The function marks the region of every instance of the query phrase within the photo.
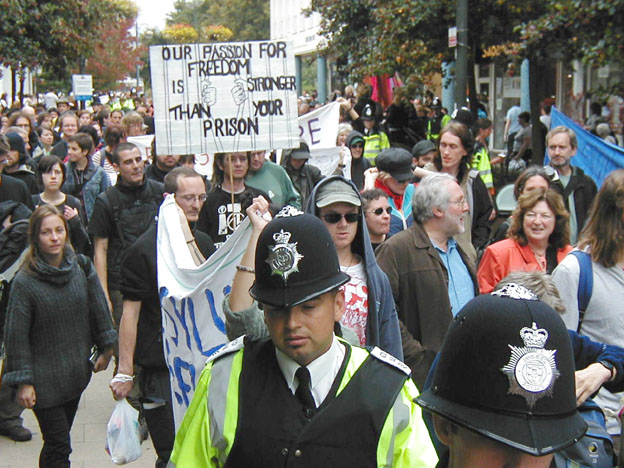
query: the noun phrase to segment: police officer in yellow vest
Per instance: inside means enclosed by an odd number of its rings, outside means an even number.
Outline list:
[[[450,115],[442,113],[442,108],[440,99],[436,97],[433,101],[431,107],[434,115],[428,119],[426,137],[429,140],[434,141],[438,140],[441,131],[452,119]]]
[[[344,294],[340,288],[349,278],[341,270],[331,237],[322,222],[314,216],[301,214],[287,207],[265,227],[258,239],[255,257],[255,283],[249,292],[263,307],[270,338],[258,339],[243,337],[226,345],[210,357],[197,385],[194,398],[179,429],[169,466],[178,467],[375,467],[435,467],[437,457],[423,423],[419,408],[412,402],[418,393],[409,376],[409,368],[377,348],[369,351],[348,344],[335,336],[334,329],[344,310]],[[242,271],[253,273],[252,265],[240,265]]]
[[[375,166],[375,158],[382,150],[390,147],[389,139],[385,132],[382,131],[377,121],[374,108],[368,103],[363,109],[361,117],[364,125],[364,138],[365,142],[364,149],[364,157],[370,162],[372,166]]]

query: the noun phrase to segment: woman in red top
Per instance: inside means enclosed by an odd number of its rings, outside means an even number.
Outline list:
[[[569,215],[560,194],[551,189],[538,188],[525,193],[519,199],[508,234],[508,238],[490,245],[486,250],[479,265],[477,276],[481,294],[489,293],[499,281],[513,271],[542,271],[550,274],[558,264],[573,249],[569,242]]]

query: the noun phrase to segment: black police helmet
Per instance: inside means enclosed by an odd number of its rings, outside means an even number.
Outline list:
[[[255,262],[256,280],[249,292],[258,302],[280,308],[290,308],[335,289],[348,281],[350,276],[340,270],[339,260],[330,234],[320,219],[312,215],[299,212],[293,216],[285,216],[284,213],[293,214],[293,209],[287,206],[264,228],[259,237],[256,249]]]
[[[434,374],[432,387],[415,399],[422,407],[468,429],[534,456],[542,456],[562,449],[574,443],[586,432],[586,423],[576,410],[574,357],[568,332],[563,322],[556,312],[523,287],[511,284],[490,295],[482,295],[470,301],[455,317],[447,333]]]

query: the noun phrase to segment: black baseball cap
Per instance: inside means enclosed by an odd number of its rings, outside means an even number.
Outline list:
[[[351,278],[341,270],[337,254],[331,236],[322,221],[315,216],[299,212],[290,207],[286,207],[264,228],[259,237],[256,248],[255,261],[256,280],[250,291],[251,296],[261,303],[280,308],[290,308],[335,289],[345,283]]]
[[[536,456],[541,456],[563,449],[579,440],[586,431],[587,425],[576,409],[574,357],[567,329],[557,313],[528,290],[515,284],[508,284],[504,288],[489,295],[478,296],[467,304],[454,319],[447,333],[434,374],[432,387],[414,400],[422,407],[459,425],[503,444]]]
[[[412,167],[412,156],[410,152],[402,148],[387,148],[379,153],[376,158],[376,167],[381,171],[387,172],[395,179],[400,182],[404,182],[413,178]]]

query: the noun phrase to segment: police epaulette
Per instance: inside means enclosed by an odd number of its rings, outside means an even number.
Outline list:
[[[384,351],[377,347],[375,347],[370,351],[370,355],[398,369],[404,373],[409,376],[411,375],[411,369],[405,364],[393,356]]]
[[[217,350],[207,358],[206,363],[212,362],[218,358],[223,356],[237,351],[243,348],[245,344],[245,340],[246,336],[244,335],[236,339],[227,343]]]

